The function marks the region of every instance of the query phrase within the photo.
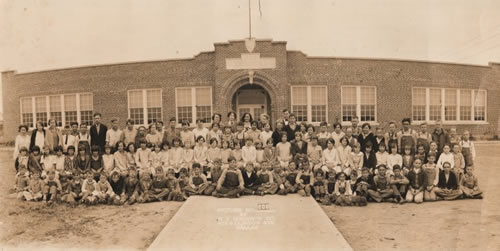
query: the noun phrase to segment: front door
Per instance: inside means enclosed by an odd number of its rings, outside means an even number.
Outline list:
[[[253,119],[256,120],[259,118],[260,114],[265,113],[265,112],[267,109],[266,105],[264,104],[240,104],[242,105],[238,105],[238,118],[241,118],[244,113],[249,113],[251,114]]]

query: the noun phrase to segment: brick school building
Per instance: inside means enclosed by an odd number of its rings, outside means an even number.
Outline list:
[[[257,40],[251,51],[243,40],[214,44],[214,51],[200,53],[192,58],[104,65],[26,73],[2,72],[4,112],[4,127],[6,140],[14,140],[20,123],[32,127],[37,120],[45,122],[54,117],[60,127],[75,121],[91,125],[93,112],[102,112],[104,123],[108,124],[111,117],[119,117],[123,126],[127,118],[133,119],[135,123],[145,125],[157,120],[168,121],[171,117],[192,122],[202,118],[209,123],[214,112],[221,113],[225,121],[227,112],[234,110],[240,115],[249,111],[255,117],[262,113],[270,114],[272,120],[279,118],[283,109],[287,108],[297,115],[298,120],[318,124],[322,121],[348,123],[352,116],[358,116],[361,121],[386,126],[389,120],[399,121],[405,117],[410,117],[414,126],[426,121],[430,125],[441,119],[446,127],[456,126],[460,134],[465,129],[470,129],[473,135],[498,135],[500,115],[500,64],[494,63],[484,66],[401,60],[322,57],[310,57],[299,51],[286,50],[286,42],[267,40]]]

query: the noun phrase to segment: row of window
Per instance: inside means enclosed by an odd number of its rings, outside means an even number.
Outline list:
[[[34,127],[34,122],[40,120],[45,125],[47,124],[48,120],[52,118],[56,120],[58,126],[68,125],[72,122],[85,123],[91,125],[93,121],[93,97],[92,93],[82,93],[78,94],[73,94],[53,95],[47,96],[25,97],[21,98],[21,122],[31,127]]]
[[[412,89],[412,119],[417,122],[428,122],[442,120],[452,122],[463,122],[486,121],[487,92],[483,90],[436,88],[425,88],[417,87]],[[51,118],[55,118],[59,126],[68,125],[73,122],[92,124],[93,102],[93,97],[91,93],[74,94],[28,97],[21,98],[21,122],[33,128],[34,121],[41,120],[44,124]],[[291,110],[300,122],[304,121],[314,123],[328,120],[328,92],[326,86],[292,86],[291,91]],[[200,119],[210,124],[213,111],[212,87],[182,87],[175,89],[176,115],[178,122],[186,120],[192,123]],[[377,122],[376,86],[341,86],[341,106],[342,122],[348,122],[356,115],[362,122]],[[129,117],[137,124],[148,124],[158,120],[162,120],[162,90],[158,89],[128,90],[128,107]]]

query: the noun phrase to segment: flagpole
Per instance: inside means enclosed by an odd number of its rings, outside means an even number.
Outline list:
[[[249,10],[249,38],[253,37],[252,36],[251,31],[251,0],[248,0]]]

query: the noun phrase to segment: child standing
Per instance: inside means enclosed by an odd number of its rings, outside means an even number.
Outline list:
[[[180,133],[180,140],[184,145],[188,142],[190,142],[190,145],[194,145],[195,143],[195,136],[193,132],[194,131],[189,130],[189,122],[185,121],[183,121],[182,124],[182,130]]]
[[[264,158],[264,149],[261,141],[257,141],[256,143],[255,141],[256,155],[256,161],[257,165],[261,165],[262,162],[263,164]]]
[[[453,153],[450,152],[451,150],[450,144],[446,143],[445,143],[443,147],[443,151],[440,156],[437,163],[437,167],[442,170],[443,169],[443,165],[445,162],[449,162],[451,166],[451,168],[454,168],[454,157]]]
[[[232,154],[232,150],[229,147],[229,145],[230,141],[223,140],[221,144],[222,148],[220,151],[220,156],[221,164],[225,167],[223,168],[227,168],[229,162],[229,158]]]
[[[150,154],[149,159],[150,172],[154,177],[156,174],[156,169],[163,166],[161,158],[162,158],[161,145],[153,145],[153,150]]]
[[[464,156],[465,162],[465,166],[473,166],[476,155],[475,147],[474,144],[471,139],[470,134],[468,130],[465,130],[462,139],[461,139],[459,144],[461,148],[462,153]]]
[[[414,160],[414,157],[411,152],[411,148],[408,146],[406,146],[402,157],[402,167],[403,175],[407,176],[408,172],[412,169]]]
[[[290,142],[287,141],[287,135],[284,131],[281,135],[281,142],[276,145],[276,147],[278,155],[278,160],[280,161],[280,165],[283,167],[287,167],[292,157],[291,152],[291,146]]]
[[[426,153],[427,151],[428,153],[430,143],[432,140],[432,135],[427,130],[427,125],[425,122],[420,125],[420,131],[416,134],[417,146],[423,145],[422,146],[424,147]]]
[[[338,156],[338,151],[334,147],[335,143],[334,139],[330,138],[327,141],[327,148],[323,150],[322,157],[322,162],[326,169],[334,168],[336,172],[340,172],[344,170],[345,166],[341,165],[339,165],[340,163]]]
[[[263,130],[260,135],[259,140],[264,144],[266,144],[269,139],[273,139],[272,138],[273,131],[271,129],[271,125],[268,123],[267,123],[263,125]]]
[[[202,137],[204,136],[198,136],[196,140],[196,145],[194,148],[194,153],[193,151],[194,157],[193,161],[199,163],[202,167],[208,165],[207,158],[207,154],[208,148],[206,144],[205,143],[205,139]]]
[[[322,167],[322,154],[323,150],[322,150],[321,146],[318,145],[318,138],[314,136],[311,138],[311,142],[307,149],[307,155],[309,159],[309,161],[313,169],[313,171],[320,170]]]
[[[373,173],[376,167],[377,161],[376,156],[372,149],[373,149],[372,143],[371,142],[367,142],[365,148],[365,152],[363,155],[363,167],[368,169],[371,173]]]
[[[204,139],[206,143],[209,131],[208,129],[204,127],[204,125],[205,121],[201,119],[196,119],[197,127],[192,130],[193,134],[195,139],[198,139],[199,136],[202,136]],[[184,143],[186,143],[185,141]]]
[[[202,171],[207,175],[209,175],[208,177],[210,177],[210,171],[211,167],[213,167],[214,163],[213,163],[215,159],[220,159],[221,157],[221,151],[219,147],[219,142],[217,138],[211,138],[210,141],[210,146],[207,151],[207,163],[208,169]]]
[[[194,162],[194,151],[192,147],[191,149],[191,143],[188,141],[184,146],[184,148],[182,152],[182,163],[180,167],[180,169],[175,169],[175,177],[178,178],[182,169],[184,169],[188,171],[188,174],[191,170],[191,167]]]
[[[245,164],[252,163],[254,166],[256,162],[256,149],[254,145],[253,144],[253,139],[254,138],[250,137],[245,140],[245,146],[242,147],[242,159]]]
[[[390,155],[387,158],[387,171],[389,175],[392,175],[393,173],[393,166],[398,165],[401,167],[402,165],[402,157],[398,152],[398,147],[396,144],[392,144],[390,147],[391,151]]]
[[[414,159],[420,159],[422,163],[422,164],[426,162],[427,158],[427,154],[424,145],[418,145],[417,147],[417,151],[414,157]]]
[[[169,158],[169,165],[166,165],[173,168],[174,172],[179,172],[181,167],[183,164],[183,154],[184,150],[181,147],[181,142],[179,138],[174,138],[173,141],[173,147],[168,151],[169,155],[168,160]],[[188,147],[189,145],[191,143],[188,143]]]
[[[318,138],[318,144],[323,148],[321,149],[326,149],[327,147],[327,140],[332,137],[330,137],[330,133],[328,131],[328,123],[323,121],[323,122],[320,123],[320,130],[317,136]]]
[[[339,147],[341,143],[340,144],[340,139],[344,137],[345,135],[345,134],[342,130],[342,125],[338,122],[337,122],[333,124],[333,128],[334,130],[330,135],[331,138],[334,139],[335,144],[335,148],[337,148]]]
[[[104,172],[106,175],[111,177],[111,170],[112,172],[114,168],[115,170],[115,158],[113,154],[111,154],[111,146],[107,144],[104,147],[104,153],[102,156],[102,161],[104,168]]]
[[[424,196],[424,183],[425,179],[424,172],[422,169],[422,164],[423,162],[419,159],[418,158],[414,160],[413,164],[413,168],[409,171],[408,176],[408,181],[409,181],[407,194],[406,195],[406,201],[409,202],[414,202],[418,204],[423,202]]]
[[[123,177],[127,176],[128,172],[128,167],[127,154],[125,151],[125,145],[123,141],[121,141],[116,144],[116,147],[117,151],[113,154],[114,164],[114,168],[111,170],[118,170],[120,173],[122,177]]]
[[[350,153],[349,161],[351,169],[354,170],[359,174],[361,174],[361,169],[363,168],[364,162],[363,164],[364,159],[364,155],[361,151],[360,144],[356,142],[353,147],[354,151]],[[349,169],[345,169],[343,172],[344,172],[346,176],[349,176],[350,175],[350,171]]]
[[[232,151],[232,156],[234,157],[237,164],[237,167],[240,168],[244,167],[244,163],[242,157],[242,152],[241,148],[242,144],[242,141],[238,140],[235,140],[234,144],[234,148]]]
[[[151,151],[152,150],[147,147],[147,142],[141,140],[140,144],[140,148],[136,151],[135,155],[136,165],[139,170],[139,176],[143,176],[141,175],[146,172],[150,172],[150,157]],[[130,149],[130,154],[134,154],[133,153]]]
[[[101,155],[100,154],[100,147],[96,145],[95,145],[91,147],[91,154],[89,166],[90,166],[89,171],[92,172],[96,181],[100,180],[99,176],[103,174],[104,166],[103,159]]]
[[[379,150],[376,154],[377,164],[376,166],[383,165],[387,165],[387,159],[390,153],[386,152],[386,145],[384,144],[380,144],[379,146]]]
[[[340,166],[342,170],[349,167],[349,160],[350,154],[352,151],[351,146],[349,146],[349,143],[347,137],[344,137],[340,139],[340,145],[337,149],[338,154],[338,158],[340,162]]]
[[[271,163],[275,163],[277,160],[277,154],[276,150],[273,146],[273,140],[274,139],[270,138],[266,141],[266,143],[263,154],[263,161],[266,162]]]

